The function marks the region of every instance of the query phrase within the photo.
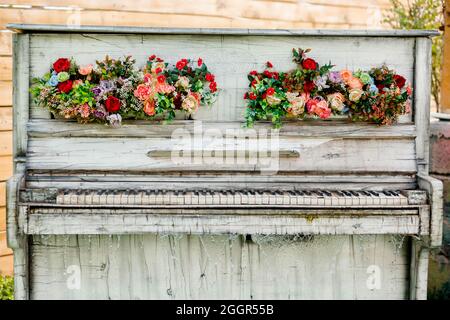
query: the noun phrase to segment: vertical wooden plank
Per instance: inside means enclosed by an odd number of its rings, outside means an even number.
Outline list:
[[[423,245],[422,241],[415,239],[412,240],[411,253],[410,276],[410,299],[417,300],[426,300],[427,298],[428,269],[429,249]]]
[[[29,34],[14,34],[13,37],[13,76],[13,126],[13,135],[14,149],[13,151],[14,161],[17,161],[17,158],[25,156],[27,148],[27,137],[26,126],[29,116],[29,38]],[[17,166],[14,167],[14,173],[17,169]]]
[[[443,39],[444,39],[443,50],[442,70],[441,79],[441,103],[439,111],[447,113],[450,113],[450,0],[445,0],[445,9],[444,13],[445,23],[444,22],[445,27]]]
[[[20,300],[24,300],[29,298],[29,266],[28,237],[19,228],[21,223],[26,217],[26,207],[19,208],[17,205],[17,190],[22,180],[25,169],[25,164],[22,160],[26,153],[27,147],[27,137],[26,126],[29,116],[29,34],[14,34],[13,39],[13,142],[14,176],[8,180],[7,189],[7,220],[8,246],[14,250],[14,275],[15,299]]]
[[[414,70],[414,120],[417,128],[416,149],[418,164],[418,171],[424,173],[428,173],[429,167],[429,132],[430,110],[431,78],[431,40],[428,38],[417,38],[416,40]]]

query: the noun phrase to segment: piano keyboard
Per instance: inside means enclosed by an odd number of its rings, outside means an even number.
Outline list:
[[[56,199],[56,204],[67,205],[80,205],[125,206],[131,205],[136,206],[220,206],[224,207],[235,206],[327,206],[337,207],[358,206],[403,206],[408,205],[408,197],[399,191],[377,191],[329,190],[300,190],[280,191],[251,189],[253,190],[147,190],[143,191],[137,190],[65,190],[58,193]]]

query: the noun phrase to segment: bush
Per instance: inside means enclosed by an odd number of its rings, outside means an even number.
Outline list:
[[[5,276],[0,276],[0,300],[13,300],[14,298],[14,282],[12,277]]]
[[[443,4],[442,0],[413,0],[409,1],[399,0],[390,0],[391,4],[391,8],[387,12],[383,21],[392,27],[398,29],[429,29],[440,30],[444,24],[443,19]],[[442,57],[443,39],[442,34],[432,39],[432,79],[431,92],[439,112],[440,96],[440,87],[441,77],[440,79]]]

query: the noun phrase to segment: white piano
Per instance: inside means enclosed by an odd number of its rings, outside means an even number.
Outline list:
[[[8,183],[8,242],[14,250],[16,299],[144,299],[148,298],[165,299],[426,299],[429,250],[440,245],[442,236],[442,183],[428,175],[428,138],[430,83],[430,31],[247,30],[122,28],[94,27],[68,28],[64,26],[10,25],[18,33],[14,35],[14,147],[15,173]],[[117,57],[130,53],[141,63],[152,53],[174,58],[202,56],[222,89],[216,104],[199,112],[192,117],[170,123],[130,121],[117,128],[52,119],[47,111],[34,105],[28,93],[30,78],[44,74],[51,62],[64,55],[88,62],[108,54]],[[247,86],[246,72],[262,66],[268,58],[284,71],[292,68],[290,49],[301,46],[314,49],[314,56],[321,62],[333,61],[341,68],[368,68],[386,63],[412,82],[414,90],[413,112],[390,127],[339,119],[288,121],[280,131],[272,130],[270,123],[258,122],[253,130],[243,129],[244,92]],[[263,152],[255,147],[262,140],[268,142]],[[80,281],[74,288],[70,283],[76,275]]]

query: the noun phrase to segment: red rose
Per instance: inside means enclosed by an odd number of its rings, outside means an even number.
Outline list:
[[[166,79],[167,78],[163,75],[159,75],[157,78],[157,81],[160,83],[164,83]]]
[[[211,82],[213,82],[215,80],[215,76],[213,74],[209,73],[205,76],[206,81]]]
[[[266,95],[269,95],[270,96],[274,94],[275,92],[274,88],[271,87],[266,90]]]
[[[154,54],[150,56],[149,59],[150,60],[154,60],[156,57],[156,55]]]
[[[186,59],[183,59],[179,60],[176,64],[176,68],[180,70],[181,70],[187,65],[187,61]]]
[[[249,95],[250,100],[256,100],[257,97],[252,91]]]
[[[258,83],[256,79],[255,79],[251,82],[251,86],[253,87]]]
[[[404,87],[406,80],[403,76],[399,75],[394,75],[394,77],[393,78],[396,84],[400,89]]]
[[[268,62],[267,60],[266,65],[268,68],[272,68],[273,66],[273,65],[269,60]]]
[[[73,86],[73,82],[71,80],[67,80],[67,81],[62,82],[58,84],[58,88],[60,92],[67,93],[71,91]]]
[[[266,77],[271,78],[272,77],[272,73],[267,70],[266,69],[263,73]]]
[[[273,72],[272,75],[273,78],[277,80],[279,80],[279,73],[277,72]]]
[[[262,94],[262,99],[266,99],[267,95],[267,93],[266,92]]]
[[[316,60],[310,59],[312,58],[308,58],[304,60],[303,59],[302,65],[304,69],[311,70],[315,70],[317,65],[315,61]]]
[[[203,61],[200,57],[198,60],[198,66],[201,67],[203,63]]]
[[[315,87],[315,86],[314,82],[310,81],[306,81],[303,86],[304,91],[307,92],[311,92]]]
[[[380,84],[376,85],[376,86],[380,92],[384,90],[383,89],[385,88],[385,85],[381,84]]]
[[[113,96],[109,96],[106,101],[105,104],[105,106],[107,110],[109,113],[113,113],[119,111],[120,107],[120,100],[117,98]]]
[[[211,92],[213,92],[217,91],[217,83],[215,82],[211,82],[209,86]]]
[[[156,57],[156,61],[159,62],[163,62],[164,60],[158,57],[157,59]]]
[[[68,71],[70,68],[70,64],[71,66],[70,60],[65,58],[60,58],[53,64],[53,68],[58,74],[59,72]]]
[[[248,74],[253,76],[257,75],[257,71],[255,70],[253,70]]]
[[[244,99],[248,99],[248,92],[245,92],[243,97]]]
[[[158,74],[162,72],[162,69],[158,67],[158,68],[155,69],[155,73]]]

